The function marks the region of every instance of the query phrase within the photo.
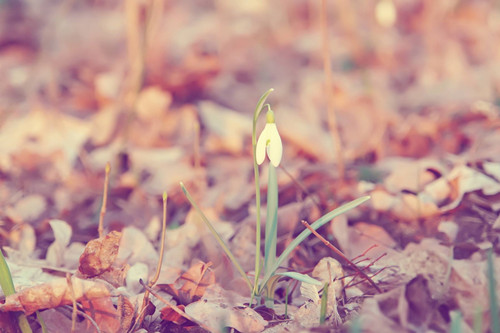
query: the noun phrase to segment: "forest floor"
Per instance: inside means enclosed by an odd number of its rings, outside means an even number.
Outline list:
[[[487,258],[491,250],[497,281],[500,277],[500,216],[500,9],[494,1],[414,0],[329,1],[273,1],[111,1],[2,1],[0,7],[0,242],[18,293],[1,298],[0,329],[16,333],[15,316],[24,311],[34,332],[41,332],[41,322],[52,332],[82,332],[320,332],[325,331],[378,332],[493,332],[492,290]],[[178,184],[182,181],[253,281],[255,260],[256,209],[252,141],[252,116],[260,95],[274,87],[268,98],[283,144],[283,158],[277,170],[279,195],[277,247],[278,255],[305,228],[301,220],[310,222],[357,197],[372,196],[368,201],[333,220],[317,231],[371,277],[378,290],[312,234],[282,263],[282,269],[307,274],[330,284],[325,323],[319,325],[322,291],[284,276],[277,284],[273,309],[258,303]],[[160,251],[163,192],[167,194],[165,249],[159,278],[148,297],[152,303],[144,308],[145,286],[157,270]],[[260,165],[262,205],[265,212],[269,161]],[[106,213],[101,214],[104,186],[108,183]],[[264,129],[264,116],[257,123],[257,135]],[[109,183],[104,174],[109,162]],[[102,214],[104,230],[98,231]]]

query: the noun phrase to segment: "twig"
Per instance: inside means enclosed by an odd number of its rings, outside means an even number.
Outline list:
[[[77,311],[77,307],[75,295],[73,285],[71,279],[71,275],[70,273],[66,273],[66,278],[68,286],[68,287],[70,291],[72,302],[72,316],[71,333],[75,332],[76,327]]]
[[[378,246],[377,244],[374,244],[367,249],[361,254],[353,258],[352,259],[353,263],[356,259],[366,256],[367,253],[374,248]]]
[[[148,284],[150,289],[154,286],[158,280],[161,270],[163,259],[165,244],[166,225],[167,209],[167,194],[165,191],[163,194],[163,212],[161,240],[160,250],[160,254],[155,274]],[[135,321],[134,327],[141,324],[144,319],[145,310],[149,302],[149,292],[147,288],[144,296],[140,314],[137,318],[136,323]]]
[[[386,253],[384,253],[364,267],[363,270],[367,270],[372,266],[378,261],[382,258],[388,254]],[[388,267],[384,267],[379,270],[371,275],[370,278],[372,278],[380,273]],[[347,284],[346,288],[354,286],[360,283],[353,283],[353,280]],[[367,252],[366,250],[365,252]],[[363,282],[362,280],[361,282]]]
[[[103,237],[103,230],[104,230],[103,226],[103,222],[104,216],[106,212],[107,198],[109,182],[110,164],[108,161],[105,168],[105,177],[103,195],[103,199],[100,214],[98,229],[99,238]]]
[[[190,290],[190,298],[193,299],[195,295],[196,290],[204,276],[207,271],[212,264],[210,261],[209,263],[205,264],[203,264],[202,270],[198,277],[196,281],[193,281],[197,287]]]
[[[327,111],[328,123],[331,135],[336,152],[336,157],[338,165],[339,175],[339,179],[344,179],[345,173],[345,165],[344,163],[342,146],[336,114],[334,108],[333,97],[332,99],[333,87],[332,72],[330,60],[330,51],[328,37],[328,30],[327,9],[326,0],[322,0],[322,7],[320,13],[320,17],[322,36],[322,42],[323,68],[325,76],[325,94],[327,105]]]
[[[382,292],[380,288],[373,282],[370,277],[369,277],[361,270],[338,249],[334,246],[317,232],[317,231],[312,228],[307,221],[303,220],[300,222],[307,228],[318,238],[329,248],[333,251],[343,259],[359,274],[364,278],[380,293]]]
[[[93,318],[85,312],[80,310],[77,310],[77,314],[79,314],[87,319],[94,327],[96,329],[96,333],[100,333],[102,332],[97,324]]]

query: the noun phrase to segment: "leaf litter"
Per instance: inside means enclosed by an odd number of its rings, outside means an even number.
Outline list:
[[[477,332],[478,319],[484,332],[492,330],[485,255],[490,248],[498,255],[500,227],[499,93],[498,51],[492,48],[500,33],[498,8],[490,1],[405,1],[340,2],[328,4],[330,46],[334,85],[331,94],[337,114],[347,171],[345,179],[339,179],[335,149],[327,125],[319,23],[320,6],[308,0],[276,4],[239,4],[225,0],[216,3],[171,1],[163,6],[140,3],[141,10],[154,14],[136,21],[137,32],[149,23],[139,83],[133,79],[137,61],[125,49],[134,39],[134,31],[126,28],[126,6],[116,0],[93,5],[87,3],[7,2],[0,4],[1,25],[0,84],[0,242],[13,276],[16,294],[1,298],[1,312],[20,311],[29,315],[38,310],[49,331],[112,332],[185,332],[214,331],[265,332],[362,329],[367,332],[448,332],[457,313],[463,332]],[[272,86],[276,93],[271,100],[284,145],[284,157],[278,173],[279,208],[278,252],[303,230],[300,220],[312,220],[343,203],[368,193],[370,202],[332,221],[319,232],[363,270],[383,292],[377,292],[319,240],[309,236],[283,264],[288,269],[330,282],[326,323],[319,327],[322,288],[284,278],[277,284],[274,309],[251,306],[246,286],[182,194],[177,182],[184,181],[251,277],[255,250],[255,208],[251,162],[251,110],[258,96]],[[154,274],[159,256],[161,192],[169,192],[165,256],[157,284],[151,289],[150,304],[142,308],[145,286]],[[97,227],[106,162],[112,166],[104,235],[99,238]],[[34,314],[28,317],[34,331],[42,331]],[[0,327],[10,329],[6,317],[0,317]],[[496,257],[494,266],[498,282],[500,263]],[[144,321],[136,323],[140,311],[145,312]]]

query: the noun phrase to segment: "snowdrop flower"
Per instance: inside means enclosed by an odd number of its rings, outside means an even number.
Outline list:
[[[265,158],[266,152],[271,162],[274,167],[278,167],[280,163],[282,156],[283,149],[282,142],[275,123],[274,114],[270,108],[267,112],[266,117],[267,122],[261,134],[258,139],[256,146],[256,161],[258,165],[262,164]]]

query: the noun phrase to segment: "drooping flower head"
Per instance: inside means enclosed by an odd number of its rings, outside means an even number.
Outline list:
[[[267,122],[263,130],[258,139],[256,146],[256,161],[258,165],[262,164],[265,158],[266,153],[271,162],[274,167],[278,167],[281,161],[283,149],[281,139],[276,126],[274,115],[273,111],[269,108],[267,112],[266,117]]]

